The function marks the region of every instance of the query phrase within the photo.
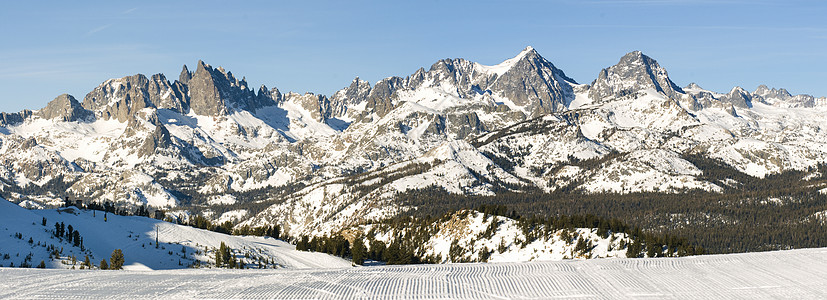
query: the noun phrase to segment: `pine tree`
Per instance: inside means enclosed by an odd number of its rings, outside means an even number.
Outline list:
[[[215,253],[215,266],[217,267],[221,267],[223,264],[223,259],[221,256],[222,254],[220,250],[216,250]],[[222,244],[223,246],[223,243]]]
[[[37,268],[39,268],[43,269],[47,266],[45,266],[45,262],[44,260],[40,260],[42,261],[38,264]]]
[[[105,270],[109,269],[106,259],[102,259],[100,263],[100,265],[99,265],[101,270]]]
[[[85,258],[83,265],[87,267],[88,268],[92,268],[92,265],[90,259],[88,255],[86,255]]]
[[[236,266],[235,258],[232,254],[232,250],[223,242],[221,242],[219,250],[220,256],[221,254],[222,261],[221,265],[224,266],[231,268],[235,268]]]
[[[352,253],[352,262],[355,264],[362,265],[364,262],[366,254],[366,251],[364,243],[361,238],[355,238],[353,244],[351,251]]]
[[[124,262],[124,256],[121,249],[116,249],[112,252],[111,256],[110,261],[111,264],[110,269],[114,270],[118,270],[122,269]]]

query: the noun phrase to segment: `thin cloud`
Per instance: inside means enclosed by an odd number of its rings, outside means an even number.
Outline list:
[[[106,29],[112,25],[113,24],[107,24],[93,29],[89,31],[85,34],[85,36],[89,36]]]
[[[121,13],[124,14],[129,14],[139,9],[137,8],[139,7],[133,7],[135,8],[131,8]]]
[[[742,4],[768,4],[770,2],[753,0],[728,0],[730,1],[722,0],[596,0],[592,1],[585,1],[580,3],[599,4],[629,4],[652,5],[710,5],[708,4],[717,5]]]
[[[757,26],[727,26],[705,25],[691,25],[687,26],[675,25],[623,25],[617,24],[613,25],[607,24],[573,24],[569,25],[560,25],[557,27],[566,28],[618,28],[641,29],[692,29],[715,30],[764,30],[787,31],[815,31],[813,32],[827,31],[827,28],[809,27],[779,27]]]

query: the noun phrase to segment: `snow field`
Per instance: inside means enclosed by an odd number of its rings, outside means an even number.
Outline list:
[[[756,253],[700,256],[677,258],[578,260],[547,262],[431,265],[386,266],[339,269],[273,270],[168,270],[152,272],[49,270],[0,268],[0,298],[56,298],[71,297],[84,298],[101,297],[122,299],[145,298],[241,298],[250,299],[273,298],[308,299],[435,299],[526,299],[576,298],[599,299],[734,299],[775,298],[814,299],[827,297],[827,248]]]

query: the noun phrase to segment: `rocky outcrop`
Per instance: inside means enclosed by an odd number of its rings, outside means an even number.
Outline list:
[[[107,80],[85,96],[82,106],[86,109],[95,112],[97,116],[106,119],[116,119],[121,122],[125,122],[139,110],[148,107],[173,110],[179,112],[186,113],[189,106],[187,95],[186,86],[178,82],[170,84],[163,74],[157,74],[149,78],[141,74],[131,76]]]
[[[348,108],[358,105],[366,101],[371,91],[371,87],[369,82],[362,80],[357,76],[348,87],[338,91],[330,98],[331,108],[331,114],[336,117],[345,116],[348,112]]]
[[[572,84],[577,84],[574,80],[566,76],[563,71],[557,68],[531,47],[527,47],[522,53],[522,57],[513,64],[510,69],[497,78],[491,85],[486,88],[509,99],[517,105],[526,107],[525,111],[529,112],[531,117],[535,117],[553,112],[565,111],[574,97]]]
[[[366,108],[367,111],[376,113],[378,117],[383,117],[389,113],[393,109],[394,105],[392,99],[392,95],[399,89],[404,88],[405,80],[401,77],[393,77],[385,78],[377,83],[370,91],[366,100],[367,101]]]
[[[770,105],[784,107],[815,107],[819,102],[823,103],[825,102],[823,97],[818,99],[810,95],[805,94],[793,95],[783,88],[778,89],[774,88],[770,89],[765,85],[760,85],[751,95],[753,99]]]
[[[263,104],[271,105],[280,103],[284,100],[282,95],[280,91],[276,88],[269,89],[265,85],[261,85],[257,93],[258,101]]]
[[[148,136],[146,138],[138,150],[138,156],[143,157],[150,156],[156,152],[156,149],[161,149],[169,147],[173,145],[169,131],[161,124],[155,125],[155,130]]]
[[[215,69],[199,60],[196,70],[188,84],[191,107],[192,111],[199,115],[214,116],[219,116],[227,114],[234,110],[245,110],[253,112],[258,108],[275,104],[257,96],[247,85],[246,79],[239,80],[233,76],[231,72],[226,71],[220,67]]]
[[[728,94],[720,99],[722,102],[731,104],[735,107],[740,108],[748,108],[752,107],[752,98],[751,94],[740,87],[734,87]]]
[[[41,117],[47,119],[57,119],[68,122],[79,121],[88,121],[92,119],[93,113],[83,108],[79,102],[72,96],[67,94],[62,94],[47,104],[48,105],[36,113]]]
[[[672,82],[665,69],[660,66],[655,60],[645,55],[639,51],[634,51],[623,56],[617,64],[611,67],[601,70],[596,80],[592,83],[589,91],[589,95],[594,101],[599,102],[617,98],[621,98],[634,95],[638,92],[647,89],[653,89],[673,99],[680,99],[684,93],[682,89]]]
[[[190,72],[186,65],[183,65],[182,71],[179,75],[179,77],[178,81],[185,85],[188,85],[193,76],[192,72]]]
[[[288,93],[284,95],[284,100],[292,102],[302,107],[302,108],[310,113],[313,119],[319,122],[323,122],[331,117],[330,102],[326,96],[322,95],[318,95],[311,93],[306,93],[302,95],[295,93]]]
[[[32,110],[24,110],[16,113],[6,113],[4,112],[0,113],[0,126],[11,126],[16,125],[22,123],[26,119],[32,116]]]

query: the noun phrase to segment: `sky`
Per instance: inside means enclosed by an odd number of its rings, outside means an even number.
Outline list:
[[[390,76],[404,77],[443,58],[463,58],[491,66],[512,57],[529,45],[579,83],[591,83],[601,69],[616,64],[623,54],[637,50],[657,60],[679,87],[695,82],[706,89],[725,93],[737,85],[751,91],[761,84],[786,88],[793,94],[805,93],[820,97],[827,94],[827,1],[711,1],[672,0],[494,1],[486,0],[464,1],[427,0],[417,1],[351,1],[5,1],[0,4],[0,111],[9,112],[41,108],[57,96],[67,92],[79,100],[106,79],[132,75],[164,73],[170,81],[177,79],[184,63],[193,70],[198,60],[230,70],[236,77],[245,77],[251,87],[277,87],[280,91],[311,92],[328,95],[348,85],[357,76],[372,83]]]

